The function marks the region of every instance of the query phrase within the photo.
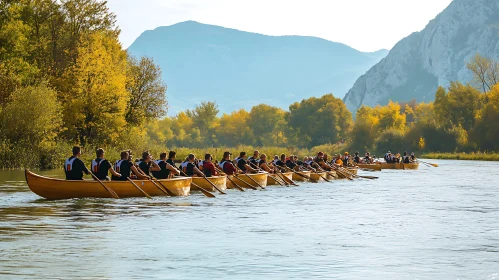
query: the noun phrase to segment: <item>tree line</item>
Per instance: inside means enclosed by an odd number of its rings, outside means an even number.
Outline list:
[[[168,148],[214,148],[244,145],[256,147],[280,147],[288,150],[324,147],[328,153],[337,153],[349,150],[379,152],[407,150],[425,152],[499,151],[499,85],[499,67],[497,62],[477,55],[467,66],[475,77],[472,84],[452,83],[449,88],[437,88],[434,103],[418,103],[414,100],[406,103],[390,102],[387,106],[361,107],[354,117],[342,101],[331,94],[310,98],[291,104],[287,110],[263,104],[252,107],[249,111],[242,109],[220,115],[217,104],[209,101],[199,104],[193,109],[167,118],[166,84],[161,79],[161,70],[150,57],[134,58],[123,49],[118,39],[120,31],[116,24],[116,16],[109,11],[105,1],[93,0],[2,0],[0,4],[0,160],[2,167],[59,167],[72,145],[82,145],[91,153],[97,146],[116,151],[125,149],[162,151]]]

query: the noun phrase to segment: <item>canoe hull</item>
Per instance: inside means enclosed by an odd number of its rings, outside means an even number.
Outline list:
[[[27,184],[31,191],[44,198],[52,200],[60,199],[83,198],[110,198],[111,196],[107,190],[98,182],[94,180],[73,181],[50,178],[38,175],[26,169],[25,173]],[[120,198],[141,197],[145,197],[134,185],[127,181],[104,181],[103,183],[115,192]],[[188,196],[190,193],[190,185],[193,178],[183,177],[158,181],[176,196]],[[151,196],[166,196],[166,194],[158,188],[149,180],[133,180],[136,184]]]
[[[325,172],[320,172],[318,173],[311,173],[310,176],[311,179],[309,180],[312,182],[317,182],[324,181],[323,177],[324,178],[326,178],[327,173]]]
[[[367,169],[371,170],[380,171],[382,170],[382,165],[380,164],[358,164],[357,166],[362,169]]]
[[[276,182],[276,178],[279,182],[283,183],[283,178],[282,180],[283,175],[286,179],[289,179],[288,182],[288,184],[290,179],[291,181],[293,173],[292,172],[288,172],[286,173],[279,173],[279,175],[275,174],[269,174],[267,180],[267,186],[276,185],[280,185],[280,184]]]
[[[200,177],[193,177],[192,180],[191,188],[191,191],[199,191],[199,189],[195,186],[193,185],[195,184],[204,189],[208,191],[214,192],[218,191],[204,178]],[[227,180],[226,176],[216,176],[214,177],[207,177],[208,180],[212,183],[219,189],[223,191],[227,189]]]
[[[293,173],[292,176],[292,180],[300,182],[305,182],[309,181],[308,179],[299,175],[295,173]],[[311,171],[299,171],[301,172],[296,172],[303,175],[310,177]]]
[[[358,173],[358,168],[348,168],[348,172],[350,172],[352,174],[357,175]]]
[[[326,176],[327,179],[330,180],[334,180],[338,179],[338,175],[337,175],[336,171],[335,171],[331,170],[333,171],[328,171],[327,175]]]
[[[398,169],[413,170],[417,170],[419,167],[419,163],[404,164],[402,163],[382,163],[382,169]]]
[[[268,173],[258,173],[256,174],[239,174],[236,179],[235,177],[234,179],[234,175],[229,175],[229,176],[233,182],[234,181],[238,186],[245,188],[249,188],[247,184],[241,182],[241,180],[245,182],[254,187],[259,187],[259,184],[260,185],[266,188],[267,184]],[[234,184],[232,182],[228,181],[227,182],[227,188],[231,189],[235,188]]]

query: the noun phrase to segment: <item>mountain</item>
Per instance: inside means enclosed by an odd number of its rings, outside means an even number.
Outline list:
[[[372,53],[363,53],[345,45],[314,37],[294,36],[269,36],[188,21],[169,26],[157,28],[151,31],[147,31],[140,35],[128,50],[133,56],[151,56],[163,71],[163,77],[168,87],[167,97],[170,105],[169,115],[174,114],[181,110],[192,108],[202,101],[216,101],[222,113],[242,108],[249,109],[254,105],[264,103],[287,109],[291,103],[313,96],[320,96],[327,93],[332,93],[341,99],[356,79],[387,54],[388,50],[382,50]]]
[[[470,82],[473,76],[466,67],[466,63],[477,53],[490,58],[499,59],[499,0],[454,0],[450,5],[426,26],[424,30],[414,33],[397,43],[387,56],[357,80],[343,100],[351,111],[355,111],[362,105],[374,106],[378,104],[385,105],[389,100],[398,101],[408,101],[415,98],[418,102],[425,102],[434,100],[435,92],[439,85],[446,87],[453,81]]]

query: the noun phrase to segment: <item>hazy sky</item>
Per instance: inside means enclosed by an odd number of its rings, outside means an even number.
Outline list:
[[[110,9],[118,15],[118,23],[122,30],[121,39],[125,49],[144,31],[189,20],[270,35],[306,35],[319,37],[334,41],[343,43],[362,51],[374,51],[382,48],[391,49],[396,42],[416,31],[422,30],[430,20],[447,7],[451,0],[108,0]]]

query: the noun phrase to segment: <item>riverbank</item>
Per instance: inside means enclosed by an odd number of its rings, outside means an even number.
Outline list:
[[[499,161],[499,154],[493,153],[481,153],[477,152],[479,153],[430,153],[424,154],[420,157],[422,158],[429,159],[438,159],[459,160],[465,160],[488,161]]]

